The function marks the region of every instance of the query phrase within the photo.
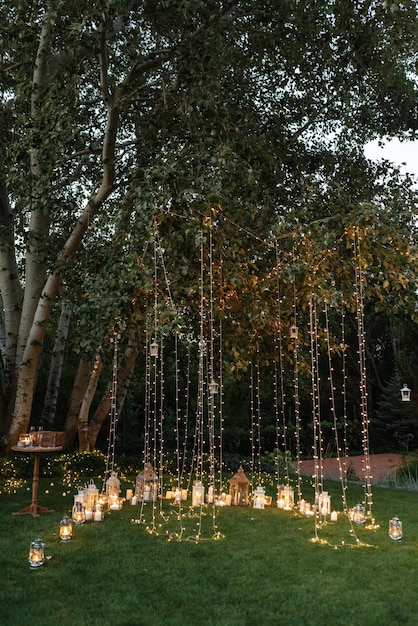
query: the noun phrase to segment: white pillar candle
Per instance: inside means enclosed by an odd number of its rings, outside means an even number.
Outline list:
[[[131,489],[127,489],[126,494],[126,500],[129,501],[130,501],[133,495],[133,490]]]
[[[133,495],[131,499],[131,505],[136,505],[138,500],[137,496],[135,495]]]
[[[338,512],[336,511],[332,511],[331,514],[331,521],[337,521],[338,519]]]

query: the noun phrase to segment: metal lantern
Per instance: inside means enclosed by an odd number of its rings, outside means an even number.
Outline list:
[[[110,478],[106,481],[106,493],[110,500],[113,497],[119,497],[120,491],[120,482],[117,476],[116,472],[112,471],[111,474]]]
[[[254,492],[253,497],[253,508],[258,509],[264,509],[265,503],[265,490],[263,486],[259,485],[258,485]]]
[[[319,514],[325,517],[331,514],[331,498],[328,492],[323,492],[319,494],[318,495],[318,510]]]
[[[405,383],[400,391],[401,393],[401,400],[405,402],[406,402],[410,401],[411,397],[411,391],[407,386]]]
[[[64,516],[60,523],[59,537],[61,541],[67,541],[72,539],[72,521],[70,517],[68,516]]]
[[[212,380],[209,384],[209,391],[210,395],[215,395],[217,394],[219,389],[219,385],[216,381]]]
[[[118,496],[112,495],[113,496],[109,496],[109,506],[110,510],[121,510],[123,505],[123,498]]]
[[[201,481],[195,481],[192,487],[192,505],[193,507],[198,506],[200,506],[204,504],[204,496],[205,488]]]
[[[95,505],[95,509],[93,515],[93,520],[96,521],[103,521],[104,517],[104,515],[103,506],[100,501],[97,501]]]
[[[292,510],[294,506],[294,489],[289,485],[279,485],[278,490],[277,507],[288,511]]]
[[[365,509],[363,505],[359,504],[357,504],[352,510],[352,521],[358,524],[363,524],[365,521]]]
[[[401,540],[403,536],[402,523],[399,519],[398,517],[393,517],[389,522],[389,536],[393,541],[397,541]]]
[[[74,504],[72,511],[72,520],[75,524],[80,525],[84,523],[85,523],[86,519],[85,508],[84,504],[82,502],[76,501]]]
[[[289,332],[291,340],[292,339],[298,339],[298,328],[296,325],[292,325],[290,328]]]
[[[28,560],[30,568],[34,569],[38,568],[44,564],[45,560],[45,543],[40,539],[36,539],[30,543],[29,556]]]
[[[145,466],[144,470],[137,475],[135,493],[139,501],[148,502],[146,501],[156,502],[158,491],[158,481],[157,476],[151,464],[147,463]]]
[[[154,358],[157,358],[158,356],[158,345],[155,340],[153,340],[149,347],[150,351],[150,356]]]
[[[99,496],[99,491],[94,482],[92,478],[87,487],[84,491],[84,499],[85,497],[84,503],[85,507],[93,511],[94,511],[95,503]]]
[[[230,491],[231,505],[236,506],[244,506],[248,505],[248,492],[250,481],[246,476],[241,465],[237,472],[229,481],[230,487]]]

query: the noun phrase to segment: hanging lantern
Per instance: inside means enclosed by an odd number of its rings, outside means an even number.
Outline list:
[[[216,381],[212,380],[209,384],[209,389],[210,395],[215,395],[217,394],[219,389],[219,385]]]
[[[230,491],[231,505],[236,506],[247,506],[249,501],[248,492],[250,481],[246,476],[241,465],[237,472],[229,481],[230,487]]]
[[[78,501],[76,503],[75,501],[72,511],[72,520],[75,524],[80,525],[86,522],[85,508],[84,504]]]
[[[401,540],[403,536],[402,523],[399,519],[398,517],[393,517],[389,522],[389,536],[393,541],[397,541]]]
[[[154,340],[153,340],[149,347],[150,351],[150,356],[154,358],[157,358],[158,356],[158,345],[156,341]]]
[[[139,501],[143,501],[145,502],[149,501],[156,502],[158,491],[158,481],[157,476],[151,464],[147,463],[145,466],[144,470],[137,475],[135,493]]]
[[[29,566],[33,569],[38,568],[44,564],[45,560],[45,546],[44,542],[40,539],[36,539],[30,543],[29,558],[28,557]]]
[[[59,537],[61,541],[67,541],[72,539],[72,521],[70,517],[66,516],[64,516],[60,523]]]
[[[292,325],[289,330],[289,334],[291,339],[298,339],[298,328],[296,325]]]
[[[253,497],[253,508],[258,509],[264,509],[265,503],[265,490],[263,486],[259,485],[258,485],[254,492]]]
[[[200,506],[204,504],[204,496],[205,488],[201,481],[195,481],[192,487],[192,507]]]
[[[359,524],[363,524],[365,521],[365,509],[363,505],[359,504],[358,504],[352,509],[351,513],[352,517],[351,518],[353,522]]]
[[[410,401],[411,397],[411,391],[407,386],[405,383],[400,391],[401,393],[401,400],[405,402],[406,402]]]

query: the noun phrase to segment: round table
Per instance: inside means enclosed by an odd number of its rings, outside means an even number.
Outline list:
[[[40,506],[37,502],[39,475],[40,455],[62,451],[62,446],[58,447],[23,446],[12,446],[13,451],[25,454],[33,455],[34,459],[33,477],[32,484],[32,500],[30,505],[12,514],[15,515],[21,515],[28,514],[34,517],[38,517],[40,513],[53,512],[50,509]]]

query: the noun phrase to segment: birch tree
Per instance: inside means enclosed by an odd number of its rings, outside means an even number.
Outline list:
[[[284,227],[291,231],[331,212],[337,185],[355,203],[375,198],[378,169],[366,161],[361,150],[365,142],[378,136],[400,135],[415,131],[418,118],[414,58],[417,17],[415,3],[408,0],[388,5],[379,1],[303,2],[288,0],[201,1],[164,0],[160,2],[104,0],[77,3],[5,0],[0,8],[2,23],[0,177],[0,287],[2,302],[1,436],[9,448],[30,424],[38,363],[63,282],[79,308],[72,319],[80,321],[87,286],[96,283],[113,304],[89,309],[96,320],[94,341],[86,334],[83,346],[87,358],[93,358],[118,316],[127,319],[126,343],[140,322],[134,307],[142,311],[149,288],[149,269],[138,264],[138,252],[156,220],[162,222],[168,213],[195,218],[189,222],[191,231],[202,228],[198,217],[217,207],[229,224],[247,225],[262,240]],[[167,220],[162,226],[165,246],[178,256],[178,292],[187,300],[185,283],[196,281],[196,267],[181,251],[184,242]],[[235,250],[230,267],[231,275],[242,273],[244,256],[239,229],[231,237]],[[88,237],[95,239],[92,253],[87,257]],[[317,189],[316,202],[312,202],[312,186]]]

